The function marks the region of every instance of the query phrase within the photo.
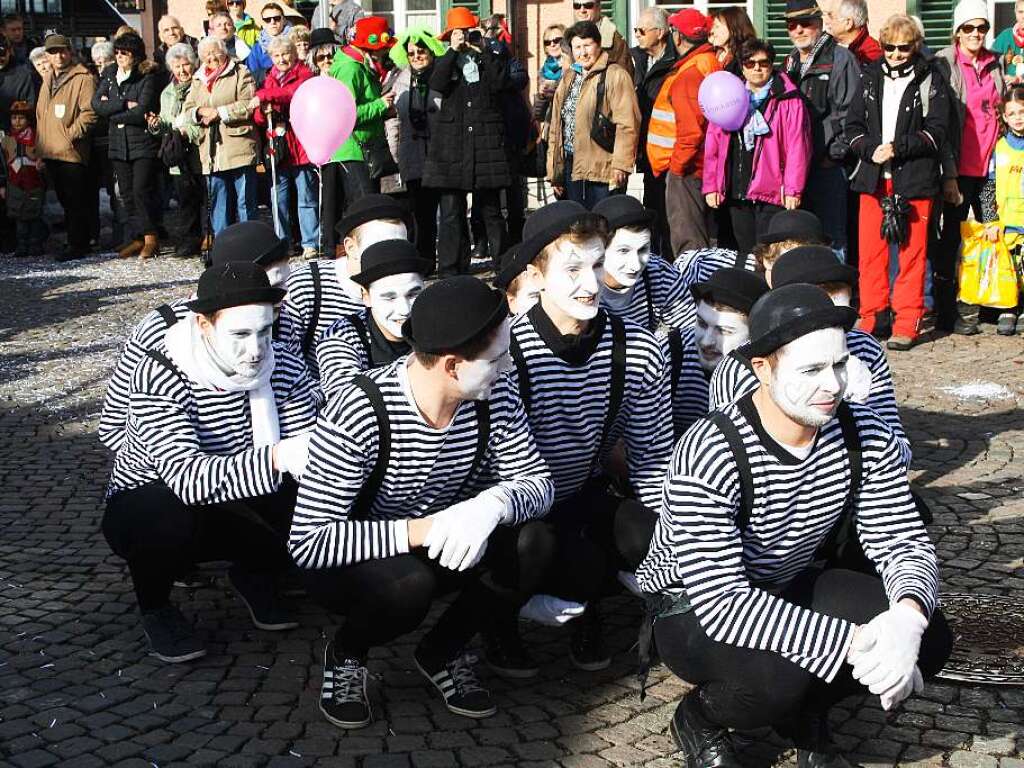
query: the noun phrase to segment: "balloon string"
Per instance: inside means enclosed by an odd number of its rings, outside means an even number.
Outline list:
[[[324,242],[323,219],[323,188],[322,165],[317,165],[317,171],[319,186],[319,199],[318,203],[319,211],[319,219],[320,225],[319,227],[318,250],[322,259],[324,256]]]

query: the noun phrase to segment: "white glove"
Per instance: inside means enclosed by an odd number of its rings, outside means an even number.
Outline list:
[[[638,584],[635,573],[627,571],[617,571],[617,579],[629,592],[638,597],[643,597],[644,595]]]
[[[892,709],[906,698],[913,693],[921,693],[924,688],[924,683],[922,675],[919,668],[915,665],[913,674],[911,680],[904,686],[898,689],[893,689],[880,695],[880,702],[884,710],[888,711]]]
[[[908,606],[897,603],[862,627],[846,658],[853,666],[853,677],[868,688],[871,693],[885,696],[884,700],[893,705],[907,696],[916,685],[915,672],[920,676],[916,666],[922,636],[929,622],[919,611]]]
[[[519,616],[524,619],[549,626],[561,626],[583,615],[585,608],[585,604],[564,600],[547,594],[539,594],[533,596],[520,610]]]
[[[505,512],[504,504],[499,499],[485,491],[473,498],[453,505],[431,516],[431,527],[424,541],[430,558],[439,560],[441,566],[454,570],[463,571],[475,565],[484,554],[489,536],[501,521]]]
[[[848,359],[846,367],[847,377],[847,385],[844,397],[846,401],[862,404],[866,402],[870,394],[873,379],[871,371],[863,361],[851,354]]]
[[[308,460],[311,431],[280,440],[275,447],[276,459],[276,465],[279,471],[289,473],[296,479],[300,479],[305,470]]]

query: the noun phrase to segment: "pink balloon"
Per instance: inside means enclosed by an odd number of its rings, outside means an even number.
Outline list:
[[[741,79],[729,72],[723,70],[711,73],[701,83],[698,93],[698,102],[702,112],[709,121],[728,131],[735,131],[742,127],[746,120],[749,112],[749,98],[748,91]]]
[[[316,76],[304,82],[296,89],[290,105],[290,116],[291,124],[310,161],[319,166],[325,164],[350,136],[354,128],[356,119],[356,106],[352,94],[344,84],[330,76]]]

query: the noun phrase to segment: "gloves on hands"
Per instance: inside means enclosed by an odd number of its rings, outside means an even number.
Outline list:
[[[296,479],[300,479],[305,470],[308,461],[311,432],[307,432],[295,436],[283,439],[275,445],[276,465],[279,471],[289,473]]]
[[[871,371],[863,361],[851,354],[848,359],[846,368],[847,374],[847,387],[843,398],[850,402],[861,404],[865,403],[869,397],[873,381]]]
[[[453,505],[431,516],[431,527],[424,541],[430,558],[439,560],[441,566],[454,570],[463,571],[475,565],[485,553],[488,538],[503,518],[505,511],[502,501],[485,491],[473,498]]]
[[[915,691],[923,690],[923,681],[916,665],[922,637],[929,621],[918,611],[908,606],[897,603],[862,627],[846,658],[853,666],[853,677],[868,688],[871,693],[880,695],[883,708],[888,709],[894,706]]]
[[[555,627],[561,626],[576,618],[582,616],[585,609],[585,604],[564,600],[547,594],[539,594],[533,596],[520,610],[520,618]]]

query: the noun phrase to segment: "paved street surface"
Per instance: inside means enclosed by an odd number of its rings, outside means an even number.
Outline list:
[[[195,263],[163,259],[148,263],[98,257],[67,265],[38,261],[0,260],[0,753],[1,766],[324,766],[383,768],[469,766],[680,766],[666,728],[684,686],[659,666],[645,703],[638,700],[631,646],[640,612],[635,601],[617,596],[605,605],[616,660],[610,669],[596,674],[576,672],[567,661],[567,634],[552,630],[526,630],[544,664],[538,681],[510,684],[488,676],[501,708],[497,717],[477,722],[449,715],[410,663],[415,636],[376,651],[370,662],[375,723],[366,729],[345,734],[322,719],[317,708],[323,643],[333,619],[307,603],[300,603],[302,629],[280,634],[257,631],[215,567],[208,588],[175,591],[174,600],[208,637],[209,656],[192,664],[166,665],[147,657],[129,582],[121,562],[111,555],[98,529],[110,457],[93,436],[107,377],[124,336],[146,310],[189,291],[199,270]],[[945,589],[1024,597],[1024,506],[1019,452],[1024,450],[1021,340],[996,337],[989,328],[980,338],[943,338],[892,358],[906,426],[915,443],[915,483],[935,511],[934,538],[940,551]],[[839,743],[867,765],[947,765],[953,768],[1024,768],[1024,688],[976,686],[943,682],[889,714],[873,700],[850,699],[834,713]],[[747,734],[750,765],[792,764],[792,752],[768,734]],[[1008,644],[1006,654],[1024,655],[1024,647]]]

